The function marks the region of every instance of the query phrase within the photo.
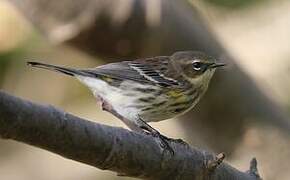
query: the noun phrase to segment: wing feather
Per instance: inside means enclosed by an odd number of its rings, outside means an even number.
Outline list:
[[[164,87],[173,86],[179,85],[177,80],[166,76],[164,70],[167,70],[168,62],[169,57],[165,56],[161,56],[163,57],[158,57],[138,60],[134,61],[124,61],[116,63],[112,63],[100,66],[96,68],[92,69],[83,70],[84,72],[97,75],[99,74],[119,79],[124,80],[131,80],[139,82],[157,84]]]

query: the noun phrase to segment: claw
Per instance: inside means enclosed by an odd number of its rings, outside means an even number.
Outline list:
[[[161,135],[162,137],[163,138],[167,140],[168,141],[174,142],[177,143],[184,145],[188,145],[188,143],[187,143],[181,139],[179,139],[169,138],[163,135]]]
[[[153,128],[139,117],[138,121],[137,121],[139,125],[139,128],[141,128],[145,134],[146,132],[148,133],[152,136],[158,139],[160,143],[161,148],[162,148],[170,152],[171,155],[174,155],[174,151],[173,150],[169,144],[168,142],[170,142],[170,138],[168,138],[165,136],[161,135],[158,131]]]
[[[160,142],[160,146],[164,149],[168,151],[170,151],[168,152],[172,155],[174,155],[174,151],[170,145],[169,144],[167,140],[170,138],[166,138],[168,137],[162,135],[158,132],[153,132],[155,133],[151,133],[152,136],[156,138],[158,138],[158,139]]]

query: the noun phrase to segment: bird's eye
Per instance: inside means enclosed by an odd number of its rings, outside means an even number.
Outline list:
[[[193,65],[192,63],[194,70],[199,71],[202,69],[202,63],[198,61],[194,61],[196,62],[193,62]]]

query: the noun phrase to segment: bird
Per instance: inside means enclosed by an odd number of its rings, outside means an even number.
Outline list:
[[[189,111],[197,104],[208,88],[211,79],[215,72],[216,68],[224,66],[227,64],[217,62],[216,58],[199,51],[178,51],[169,56],[160,56],[144,58],[129,61],[129,60],[106,64],[92,68],[82,69],[59,66],[31,61],[26,63],[33,67],[41,68],[58,72],[75,77],[90,89],[95,97],[102,103],[102,109],[109,112],[124,122],[131,130],[153,136],[159,141],[161,147],[174,153],[168,142],[174,140],[165,136],[148,124],[150,122],[156,122],[177,117]]]

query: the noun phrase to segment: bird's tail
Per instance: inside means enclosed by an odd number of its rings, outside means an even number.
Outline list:
[[[58,66],[48,64],[37,62],[27,62],[27,65],[34,67],[50,70],[63,73],[67,75],[74,76],[76,75],[80,75],[85,76],[86,74],[86,73],[80,70]]]

